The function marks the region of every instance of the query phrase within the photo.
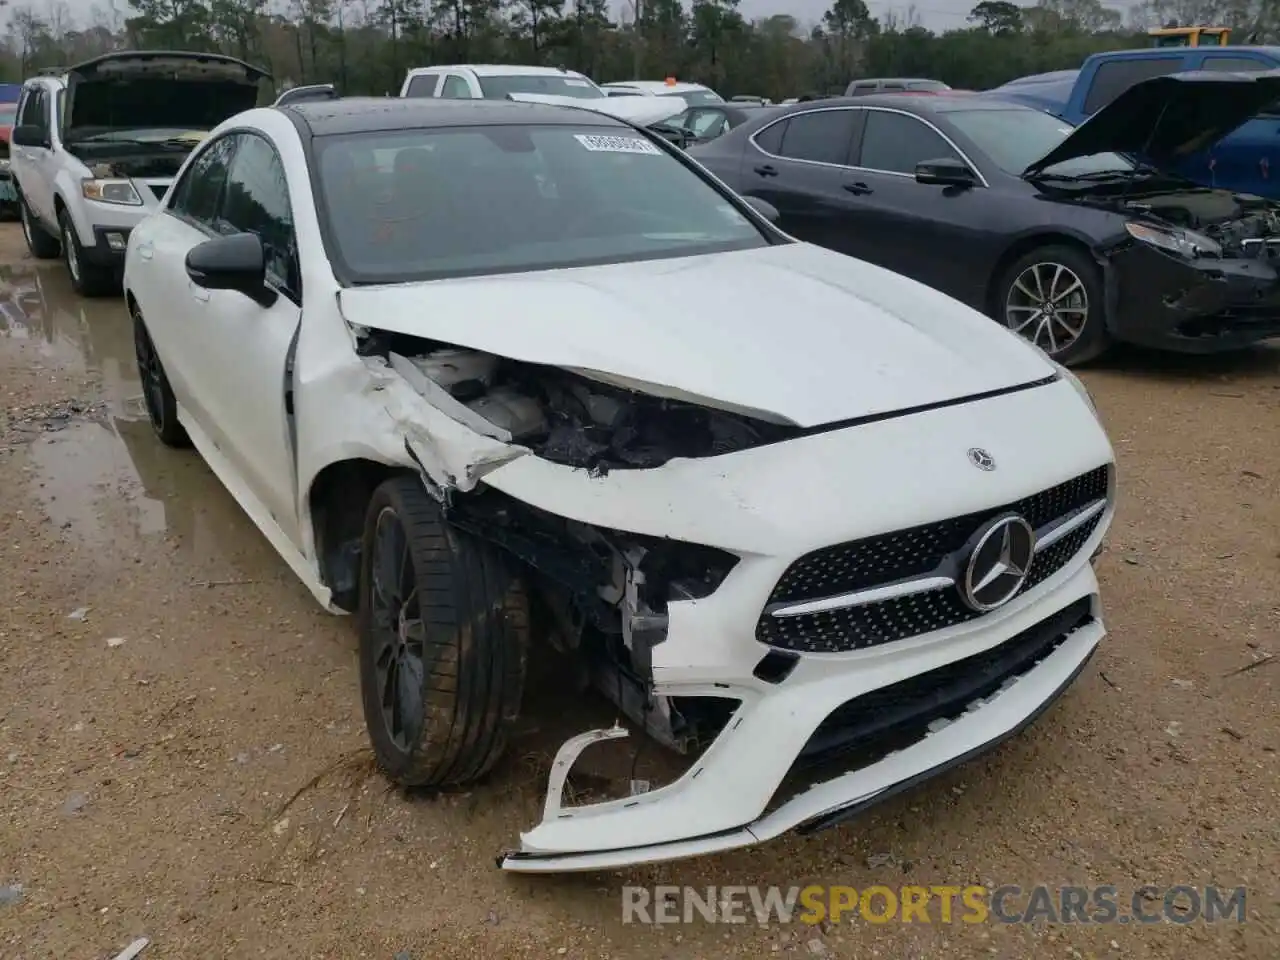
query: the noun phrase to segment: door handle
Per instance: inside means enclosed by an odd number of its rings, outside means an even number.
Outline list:
[[[136,247],[136,251],[139,257],[145,260],[151,260],[154,254],[153,247],[150,243],[141,243]]]
[[[853,182],[851,183],[846,183],[842,186],[845,190],[855,195],[865,195],[870,194],[874,191],[865,182]]]
[[[192,298],[200,302],[208,302],[210,299],[210,293],[207,289],[200,287],[191,282],[190,287]]]
[[[762,165],[758,165],[754,167],[754,172],[761,176],[768,177],[778,176],[778,172],[777,168],[771,165],[766,164]]]

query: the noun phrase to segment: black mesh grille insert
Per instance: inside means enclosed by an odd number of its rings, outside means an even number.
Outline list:
[[[769,604],[796,603],[874,587],[932,572],[951,554],[961,549],[982,524],[1007,511],[1017,512],[1037,529],[1107,495],[1110,468],[1104,466],[1017,502],[981,512],[825,548],[803,556],[787,569],[771,594]],[[956,589],[951,588],[858,606],[790,617],[774,617],[766,611],[757,622],[756,639],[775,647],[803,652],[843,652],[891,642],[961,623],[983,615],[965,605]],[[1032,589],[1066,565],[1084,545],[1102,520],[1099,515],[1039,553],[1021,590]]]
[[[1009,678],[1023,675],[1050,654],[1073,632],[1092,622],[1091,598],[1084,597],[994,648],[891,685],[871,691],[841,705],[825,719],[801,751],[799,767],[859,748],[897,749],[906,744],[894,742],[894,736],[905,733],[912,742],[924,735],[929,723],[939,718],[955,718],[976,700],[993,695]]]

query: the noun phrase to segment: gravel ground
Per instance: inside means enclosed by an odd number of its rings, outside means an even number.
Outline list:
[[[493,857],[537,818],[546,763],[563,736],[597,722],[598,704],[567,711],[555,697],[539,697],[493,781],[468,792],[432,797],[393,792],[370,767],[359,709],[352,623],[322,613],[196,456],[160,448],[142,416],[127,317],[119,300],[78,301],[59,266],[26,260],[17,228],[0,227],[0,360],[0,583],[9,602],[0,611],[0,958],[112,957],[138,935],[153,941],[142,957],[593,958],[665,960],[773,955],[865,958],[1276,957],[1280,904],[1277,681],[1280,636],[1280,348],[1228,358],[1172,359],[1125,353],[1086,374],[1119,454],[1122,504],[1100,569],[1111,635],[1080,681],[1036,725],[998,750],[831,831],[701,860],[610,874],[520,879],[495,870]],[[1116,884],[1123,898],[1143,883],[1248,886],[1246,924],[1083,925],[843,924],[827,927],[692,924],[646,927],[621,924],[622,884],[735,884]]]

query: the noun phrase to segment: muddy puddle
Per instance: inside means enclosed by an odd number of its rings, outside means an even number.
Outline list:
[[[69,369],[83,375],[79,395],[47,408],[10,412],[11,442],[22,444],[31,492],[68,544],[81,548],[100,565],[112,566],[143,540],[165,539],[202,564],[242,577],[282,576],[272,551],[196,454],[165,448],[156,441],[146,417],[136,365],[130,318],[121,298],[92,300],[76,297],[60,265],[0,268],[0,350],[21,344],[54,367]]]

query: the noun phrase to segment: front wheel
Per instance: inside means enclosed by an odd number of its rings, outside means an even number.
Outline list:
[[[1065,246],[1047,246],[1032,251],[1015,261],[1005,272],[999,285],[995,304],[996,318],[1011,330],[1033,343],[1055,360],[1067,366],[1079,364],[1095,358],[1105,351],[1111,341],[1106,329],[1105,302],[1100,269],[1084,252]]]
[[[518,717],[524,681],[528,641],[528,602],[523,583],[496,549],[449,526],[417,477],[405,476],[387,480],[375,490],[367,511],[362,546],[359,615],[361,687],[366,725],[378,764],[393,781],[406,786],[449,786],[471,782],[486,773],[503,753],[509,728]]]

